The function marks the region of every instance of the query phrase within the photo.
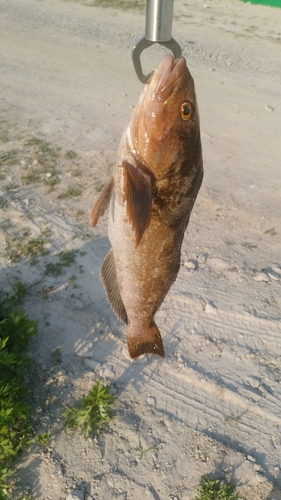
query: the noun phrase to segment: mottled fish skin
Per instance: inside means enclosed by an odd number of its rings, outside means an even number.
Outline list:
[[[116,313],[127,325],[127,335],[129,354],[133,359],[148,352],[164,358],[164,350],[160,332],[154,321],[154,317],[179,271],[181,245],[191,212],[203,178],[203,168],[199,118],[193,80],[186,65],[185,58],[174,60],[172,56],[166,55],[155,70],[151,82],[145,86],[128,125],[121,139],[118,156],[113,178],[101,193],[91,212],[92,225],[96,224],[99,216],[103,214],[110,198],[109,219],[109,237],[112,247],[102,266],[101,275],[107,297]]]

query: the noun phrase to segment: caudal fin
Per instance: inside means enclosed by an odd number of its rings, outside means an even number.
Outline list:
[[[157,326],[154,324],[150,326],[140,326],[140,327],[130,324],[129,324],[127,328],[127,338],[129,355],[133,360],[144,354],[152,354],[157,355],[163,358],[165,357],[163,344],[160,332]]]

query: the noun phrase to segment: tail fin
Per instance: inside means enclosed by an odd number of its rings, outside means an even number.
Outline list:
[[[144,354],[148,354],[149,353],[157,355],[163,358],[165,357],[163,344],[160,332],[157,326],[154,323],[150,326],[143,326],[139,327],[131,324],[129,324],[127,328],[127,338],[129,355],[133,360]]]

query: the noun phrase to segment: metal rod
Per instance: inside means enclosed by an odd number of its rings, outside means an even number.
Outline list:
[[[146,31],[145,31],[147,40],[155,42],[165,42],[171,40],[172,36],[172,31],[173,9],[174,0],[147,0],[146,15]]]

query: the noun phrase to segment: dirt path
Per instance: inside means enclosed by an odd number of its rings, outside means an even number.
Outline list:
[[[33,500],[62,499],[193,500],[202,474],[211,473],[234,480],[244,500],[281,500],[281,388],[281,237],[280,196],[281,10],[226,0],[187,1],[175,0],[173,34],[182,46],[195,81],[200,109],[205,171],[205,179],[183,244],[182,265],[179,276],[156,318],[163,334],[166,356],[164,361],[145,356],[134,362],[129,361],[123,331],[106,301],[99,279],[99,269],[109,247],[106,216],[92,232],[87,218],[94,199],[110,175],[122,131],[141,90],[130,59],[130,49],[144,31],[144,10],[111,9],[74,2],[22,0],[2,0],[0,7],[0,61],[1,67],[0,114],[0,288],[9,289],[18,279],[30,286],[24,306],[30,317],[39,321],[40,335],[32,347],[33,368],[29,378],[34,388],[33,406],[37,433],[50,431],[49,445],[44,449],[35,443],[18,461],[19,491],[31,491]],[[69,435],[63,431],[62,411],[83,396],[98,377],[111,384],[116,395],[115,417],[105,433],[86,441],[77,433]],[[158,62],[164,50],[155,48],[143,58],[148,69]],[[140,449],[154,448],[142,455]]]

